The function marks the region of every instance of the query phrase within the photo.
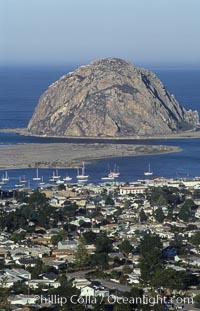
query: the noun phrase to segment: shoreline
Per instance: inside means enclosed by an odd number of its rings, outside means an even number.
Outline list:
[[[107,136],[97,137],[88,136],[90,137],[80,136],[81,137],[75,136],[68,136],[56,135],[52,136],[44,135],[33,135],[28,132],[26,128],[5,128],[0,130],[1,133],[13,133],[17,134],[21,136],[31,137],[53,139],[63,139],[84,140],[94,140],[99,141],[106,140],[110,141],[111,140],[119,141],[128,140],[157,140],[162,139],[160,140],[175,139],[191,139],[196,138],[194,139],[200,138],[200,131],[187,131],[178,133],[153,136],[135,136],[111,137]]]
[[[145,145],[113,144],[107,144],[101,143],[87,144],[81,143],[77,144],[73,143],[47,143],[43,144],[37,143],[29,143],[27,144],[21,144],[5,146],[6,145],[0,147],[0,151],[1,155],[0,160],[0,170],[9,169],[13,169],[42,168],[76,168],[81,166],[83,161],[87,164],[97,160],[122,157],[157,155],[169,153],[180,152],[182,148],[174,146],[154,145]]]

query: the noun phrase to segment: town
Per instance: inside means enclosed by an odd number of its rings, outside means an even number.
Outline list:
[[[0,190],[0,284],[1,310],[35,310],[43,308],[47,310],[156,310],[198,310],[200,304],[200,177],[191,179],[174,179],[158,178],[135,181],[131,183],[113,182],[107,182],[99,184],[72,184],[43,187],[35,190],[30,189]]]

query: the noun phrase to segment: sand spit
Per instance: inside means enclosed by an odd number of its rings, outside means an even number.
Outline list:
[[[40,167],[46,168],[57,167],[79,167],[82,161],[90,162],[96,159],[131,156],[158,154],[181,151],[181,149],[173,146],[153,145],[139,145],[95,143],[91,144],[59,143],[35,144],[29,143],[31,144],[21,144],[9,146],[0,146],[0,169],[10,169]]]

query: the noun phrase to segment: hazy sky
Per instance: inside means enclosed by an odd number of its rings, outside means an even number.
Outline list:
[[[11,64],[77,64],[86,63],[97,58],[108,57],[118,57],[126,59],[138,64],[154,64],[158,63],[181,64],[200,64],[200,0],[0,0],[0,63]]]

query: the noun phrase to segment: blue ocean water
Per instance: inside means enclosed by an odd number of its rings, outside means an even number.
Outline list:
[[[184,177],[200,175],[200,139],[183,139],[175,140],[170,139],[166,140],[155,140],[127,141],[125,140],[121,143],[139,144],[137,143],[156,144],[180,146],[183,152],[152,156],[133,157],[106,159],[96,161],[86,167],[91,182],[99,182],[101,177],[108,173],[108,167],[113,168],[115,164],[119,165],[121,174],[119,180],[124,181],[129,181],[144,177],[143,173],[147,169],[148,163],[150,163],[155,176],[161,176],[172,177],[179,176]],[[75,67],[68,68],[64,66],[60,67],[28,67],[0,68],[0,128],[7,128],[26,127],[29,120],[36,106],[40,96],[50,84],[66,73],[73,70]],[[200,69],[171,69],[156,69],[152,70],[162,81],[166,87],[177,99],[185,108],[196,110],[200,113]],[[20,136],[13,133],[0,133],[0,145],[38,142],[42,143],[53,142],[74,141],[78,142],[81,140],[60,139],[29,137]],[[10,181],[9,185],[2,187],[12,187],[17,183],[19,176],[26,175],[26,179],[32,180],[32,178],[35,174],[35,170],[26,169],[24,170],[13,170],[9,171]],[[39,173],[43,177],[46,182],[52,174],[52,170],[45,169],[41,169]],[[68,173],[75,179],[76,171],[69,168]],[[66,170],[58,170],[63,177],[66,175]],[[36,186],[38,185],[31,180],[31,186]],[[0,178],[4,172],[0,170]],[[90,143],[95,141],[84,141]]]

